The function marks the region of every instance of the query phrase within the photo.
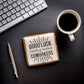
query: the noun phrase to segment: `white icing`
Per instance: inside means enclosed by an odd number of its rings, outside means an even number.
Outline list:
[[[27,56],[28,61],[29,65],[34,65],[38,64],[47,63],[58,60],[57,57],[57,51],[55,41],[54,36],[51,32],[51,34],[46,34],[38,36],[31,37],[25,38],[25,45]]]

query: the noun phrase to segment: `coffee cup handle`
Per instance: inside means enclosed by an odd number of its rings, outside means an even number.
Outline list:
[[[67,35],[69,36],[70,41],[74,41],[75,39],[74,35],[72,34]]]

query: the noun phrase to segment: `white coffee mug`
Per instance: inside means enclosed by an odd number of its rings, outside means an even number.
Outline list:
[[[72,34],[75,33],[77,30],[78,32],[78,28],[79,29],[81,24],[81,20],[80,16],[76,11],[69,9],[67,10],[65,10],[60,13],[57,18],[57,26],[60,31],[65,34],[68,34],[70,41],[74,41],[75,39],[74,35]],[[59,24],[60,17],[65,14],[66,14],[69,13],[75,16],[77,20],[78,24],[77,22],[77,27],[75,28],[71,31],[66,31],[61,28]]]

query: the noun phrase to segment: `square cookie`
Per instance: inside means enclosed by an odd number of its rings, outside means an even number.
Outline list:
[[[45,34],[40,34],[34,35],[23,37],[23,42],[25,54],[26,59],[28,66],[35,66],[47,64],[59,61],[58,50],[57,46],[56,41],[55,33],[43,33]]]

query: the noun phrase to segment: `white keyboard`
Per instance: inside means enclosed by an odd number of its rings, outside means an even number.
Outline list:
[[[24,20],[34,15],[39,12],[48,7],[45,1],[46,0],[0,0],[0,33],[1,33],[6,30],[18,23],[19,23]]]

